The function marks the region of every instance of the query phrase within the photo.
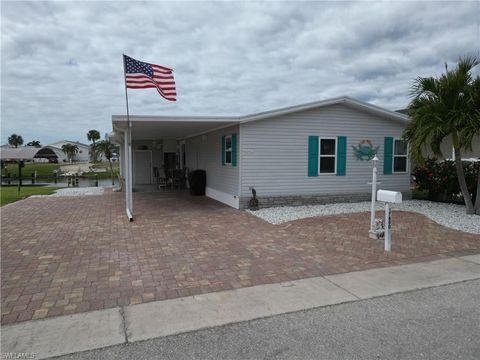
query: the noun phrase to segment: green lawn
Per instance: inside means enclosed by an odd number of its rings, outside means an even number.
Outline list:
[[[54,170],[59,170],[61,164],[39,163],[25,163],[25,165],[22,169],[22,177],[28,177],[37,170],[37,176],[46,176],[44,175],[52,176]],[[18,176],[18,164],[7,164],[7,173],[10,173],[10,177],[14,175]],[[6,174],[5,170],[3,170],[2,175]]]
[[[32,195],[47,195],[52,194],[55,190],[60,189],[59,187],[35,186],[31,186],[21,187],[19,194],[18,188],[15,186],[0,186],[0,207],[5,205],[25,198]]]
[[[60,172],[60,167],[63,165],[70,165],[67,163],[58,164],[42,163],[25,163],[25,165],[22,169],[22,178],[30,178],[31,174],[37,171],[37,176],[53,176],[53,171],[56,170]],[[111,178],[110,169],[108,162],[102,162],[93,165],[92,167],[97,168],[103,168],[107,170],[106,172],[100,172],[96,173],[92,172],[87,172],[82,175],[83,177],[88,178],[94,179],[96,174],[98,175],[97,179],[106,179]],[[1,175],[5,176],[8,172],[11,177],[18,176],[18,164],[8,164],[7,171],[3,170]],[[114,162],[113,167],[114,173],[116,178],[119,171],[119,162]]]

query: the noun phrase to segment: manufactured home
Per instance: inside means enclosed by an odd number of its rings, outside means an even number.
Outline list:
[[[407,199],[410,195],[410,162],[407,144],[400,138],[409,116],[347,97],[340,97],[327,100],[238,117],[212,117],[130,116],[131,141],[128,141],[128,126],[126,116],[112,116],[113,133],[109,137],[120,145],[121,173],[130,183],[134,190],[156,189],[158,185],[158,174],[168,168],[190,171],[200,169],[206,171],[206,196],[240,209],[246,208],[255,188],[260,207],[365,200],[370,198],[372,170],[372,156],[378,156],[378,179],[383,189],[401,191]],[[126,156],[131,145],[131,160]]]

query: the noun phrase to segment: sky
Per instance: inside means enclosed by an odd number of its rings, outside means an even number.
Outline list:
[[[177,89],[177,102],[166,102],[154,89],[128,90],[130,114],[143,115],[183,115],[200,116],[243,115],[345,95],[393,110],[404,108],[408,105],[410,87],[417,76],[438,76],[445,70],[445,63],[453,67],[461,55],[480,54],[480,1],[462,2],[150,2],[143,1],[80,2],[17,2],[1,1],[1,144],[5,143],[12,132],[22,135],[24,141],[40,140],[43,145],[62,139],[85,142],[87,130],[96,129],[103,135],[111,130],[111,115],[126,114],[122,53],[136,59],[173,68]]]

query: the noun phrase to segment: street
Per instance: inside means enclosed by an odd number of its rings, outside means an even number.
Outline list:
[[[472,359],[480,360],[480,279],[450,285],[308,310],[251,321],[140,342],[132,343],[60,357],[58,359],[210,359]]]

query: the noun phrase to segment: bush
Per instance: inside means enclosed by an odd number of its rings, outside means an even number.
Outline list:
[[[463,203],[463,199],[457,178],[454,161],[450,160],[446,160],[438,161],[434,159],[427,159],[424,165],[416,167],[412,173],[417,190],[428,192],[428,199],[436,201],[459,201]],[[470,162],[464,161],[463,166],[468,189],[471,197],[475,199],[477,188],[477,179],[480,168],[480,162]]]

